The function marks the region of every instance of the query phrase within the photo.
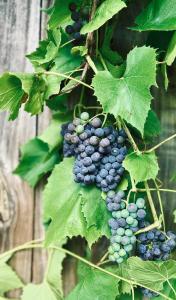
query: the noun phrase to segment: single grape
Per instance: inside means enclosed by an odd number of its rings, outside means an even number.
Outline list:
[[[145,207],[145,200],[143,198],[139,198],[136,200],[136,204],[139,209],[141,209]]]
[[[69,33],[69,35],[73,33],[74,31],[74,29],[72,25],[67,25],[69,26],[66,26],[65,30],[68,35]]]
[[[80,118],[85,121],[89,120],[89,114],[87,112],[83,112],[82,114],[81,112]]]
[[[90,123],[93,127],[97,128],[101,127],[102,123],[100,119],[97,117],[96,117],[92,119]]]
[[[84,131],[84,126],[82,125],[78,125],[76,128],[76,132],[79,134],[83,133]]]

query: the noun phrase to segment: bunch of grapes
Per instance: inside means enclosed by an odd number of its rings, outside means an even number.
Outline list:
[[[142,198],[138,198],[135,203],[131,203],[127,204],[124,200],[125,195],[123,191],[120,191],[116,193],[113,191],[107,192],[107,200],[106,198],[107,205],[107,209],[112,213],[112,217],[109,221],[109,225],[111,229],[111,238],[110,240],[111,244],[109,248],[109,259],[114,262],[121,263],[129,256],[129,254],[133,249],[133,247],[136,242],[136,238],[135,234],[139,229],[139,223],[143,221],[146,215],[145,206],[145,200]]]
[[[115,189],[121,180],[124,170],[122,163],[127,153],[127,149],[124,145],[126,141],[126,135],[123,130],[117,131],[111,126],[102,128],[102,124],[101,119],[96,117],[89,120],[89,115],[87,112],[83,112],[79,118],[75,118],[72,123],[64,124],[62,128],[62,134],[64,137],[64,144],[63,149],[65,157],[75,156],[75,162],[73,170],[75,181],[82,184],[87,185],[94,183],[105,192]]]
[[[83,9],[79,10],[78,11],[77,6],[75,3],[71,3],[69,6],[69,8],[71,12],[71,19],[75,22],[71,25],[68,25],[65,30],[67,34],[69,34],[71,38],[72,39],[74,40],[73,44],[76,45],[81,45],[85,40],[85,36],[83,35],[81,35],[80,31],[84,24],[88,21],[89,17],[89,11],[88,7],[84,7]]]

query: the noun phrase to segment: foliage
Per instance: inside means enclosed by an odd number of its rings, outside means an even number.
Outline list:
[[[81,119],[81,125],[86,125],[96,117],[100,117],[104,127],[112,126],[122,132],[120,143],[124,137],[128,139],[128,153],[123,163],[125,170],[122,181],[117,188],[123,195],[122,206],[123,214],[126,201],[133,202],[137,195],[148,198],[153,219],[152,229],[161,226],[161,230],[165,230],[164,214],[160,215],[163,210],[160,191],[171,192],[175,191],[162,188],[158,185],[159,164],[155,150],[163,144],[174,138],[176,134],[155,146],[151,145],[162,131],[159,119],[154,110],[151,101],[154,97],[153,88],[168,87],[170,78],[169,68],[173,65],[176,55],[176,0],[149,0],[133,20],[134,26],[128,29],[129,40],[134,42],[128,46],[129,50],[122,51],[126,46],[125,34],[119,43],[116,36],[119,26],[122,36],[126,29],[122,22],[124,18],[128,19],[131,4],[137,13],[139,8],[131,1],[113,0],[96,1],[82,0],[75,1],[80,15],[89,13],[89,19],[81,25],[81,33],[85,39],[75,43],[66,32],[65,27],[69,25],[79,25],[80,17],[71,13],[76,11],[72,0],[55,0],[52,6],[46,10],[48,16],[47,37],[39,43],[38,48],[27,56],[34,68],[34,72],[29,74],[6,72],[0,76],[0,110],[8,111],[10,120],[17,119],[21,108],[32,115],[41,114],[46,105],[52,112],[52,119],[48,127],[40,136],[36,136],[21,147],[20,161],[14,172],[34,188],[42,178],[48,177],[43,194],[43,221],[46,231],[44,242],[32,241],[0,255],[0,300],[8,300],[6,292],[21,288],[21,300],[39,299],[44,300],[54,300],[95,299],[126,300],[131,299],[142,300],[141,288],[147,288],[158,293],[158,299],[174,300],[176,296],[176,270],[175,253],[168,261],[144,261],[133,255],[119,266],[107,260],[104,254],[108,250],[109,240],[112,233],[107,222],[112,215],[106,208],[106,194],[93,185],[88,186],[79,184],[74,181],[73,166],[75,158],[63,158],[63,124],[71,121],[83,111],[88,111],[90,116],[89,121]],[[48,261],[43,280],[40,284],[23,282],[8,263],[15,252],[33,248],[47,249]],[[72,291],[65,296],[63,291],[62,274],[62,264],[67,254],[78,260],[78,282]],[[84,239],[85,258],[70,251],[66,244],[67,240],[78,236]],[[173,31],[164,39],[160,44],[160,38],[164,31]],[[156,211],[153,195],[159,199],[160,209]],[[99,257],[95,257],[94,248],[101,244]],[[140,47],[134,36],[134,29],[141,38]],[[150,183],[155,183],[156,187],[150,192]],[[80,33],[80,27],[74,31]],[[175,181],[175,173],[171,179]],[[142,31],[148,31],[144,36]],[[149,211],[147,218],[151,219]],[[155,31],[154,36],[150,31]]]

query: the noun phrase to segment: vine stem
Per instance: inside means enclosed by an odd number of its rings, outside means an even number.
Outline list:
[[[162,202],[162,201],[158,185],[157,184],[155,179],[154,182],[154,183],[156,187],[158,199],[160,207],[162,218],[162,220],[164,232],[166,232],[165,220],[163,207]]]
[[[121,122],[124,129],[128,137],[128,138],[130,141],[134,150],[138,153],[140,153],[140,151],[131,134],[128,128],[123,120],[121,118]]]
[[[102,263],[108,256],[109,255],[109,251],[107,251],[100,260],[97,264],[98,265]]]
[[[156,211],[153,201],[149,188],[147,181],[143,184],[145,184],[145,187],[147,194],[148,199],[150,206],[154,221],[154,223],[158,223],[157,222],[159,223],[158,217]]]
[[[7,254],[12,254],[18,251],[29,250],[29,249],[38,248],[54,250],[57,250],[73,257],[79,260],[93,268],[98,270],[106,274],[119,280],[121,280],[127,282],[131,286],[135,286],[137,285],[144,288],[149,288],[146,286],[129,279],[122,277],[111,272],[96,265],[82,257],[66,249],[60,247],[54,246],[54,245],[47,248],[45,248],[43,243],[38,244],[34,244],[35,241],[31,241],[17,247],[0,255],[0,258],[4,258],[2,257],[9,255]],[[168,300],[175,300],[172,298],[168,297],[162,293],[154,290],[151,287],[150,290],[156,293],[156,292],[165,299]]]
[[[167,192],[176,193],[176,190],[169,189],[159,188],[158,187],[158,191],[163,192]],[[147,190],[145,189],[139,188],[135,189],[140,192],[144,192]],[[157,189],[155,188],[149,188],[149,191],[157,191]],[[132,190],[133,192],[135,191],[133,190]]]
[[[65,78],[71,80],[72,80],[78,83],[83,85],[88,88],[92,90],[94,90],[91,86],[80,80],[70,76],[57,72],[49,71],[44,71],[46,72],[41,72],[37,73],[38,75],[41,74],[52,75]]]
[[[98,71],[93,61],[89,55],[87,55],[86,58],[87,61],[90,67],[91,67],[95,74],[99,73],[98,72]]]
[[[152,152],[167,142],[175,138],[176,138],[176,133],[174,134],[161,142],[150,149],[143,152],[147,153],[151,153]]]
[[[147,232],[153,229],[158,228],[161,224],[159,220],[150,225],[142,229],[139,230],[134,234],[137,235],[141,233]]]

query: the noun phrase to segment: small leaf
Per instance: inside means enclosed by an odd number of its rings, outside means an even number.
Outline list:
[[[5,263],[1,262],[0,265],[0,295],[4,294],[4,293],[9,291],[15,289],[23,287],[23,284],[20,279],[17,275],[12,269],[10,266]]]
[[[148,139],[158,136],[161,132],[161,125],[159,120],[156,114],[153,110],[150,110],[147,117],[144,127],[144,136],[146,139],[150,138]]]
[[[38,284],[39,285],[32,284],[28,284],[28,285],[24,287],[22,296],[22,300],[40,299],[41,300],[61,300],[61,297],[57,297],[56,295],[49,285],[45,282],[46,283]]]
[[[173,279],[175,278],[175,274],[176,262],[172,260],[164,261],[165,262],[144,261],[142,260],[138,257],[132,257],[128,259],[128,272],[131,278],[132,279],[136,282],[144,285],[157,291],[159,291],[163,289],[163,284],[168,280]]]
[[[94,299],[105,300],[109,299],[111,300],[115,300],[117,295],[118,295],[118,279],[112,277],[107,274],[103,273],[102,272],[89,267],[87,267],[84,271],[84,276],[69,295],[66,298],[66,300],[87,300]]]
[[[119,115],[134,127],[138,129],[143,136],[144,124],[148,114],[152,97],[150,93],[150,87],[156,84],[156,55],[155,50],[149,47],[145,47],[135,48],[128,54],[127,61],[126,69],[124,75],[119,79],[114,77],[107,71],[101,71],[96,74],[93,80],[92,84],[95,90],[95,96],[97,96],[99,102],[102,104],[104,112],[113,114],[116,119]]]
[[[39,47],[33,53],[29,54],[26,56],[31,62],[35,66],[36,66],[48,63],[53,60],[56,56],[60,45],[61,39],[61,34],[60,30],[56,29],[52,30],[49,30],[47,39],[40,42]]]
[[[167,50],[165,59],[163,60],[165,60],[167,65],[170,66],[171,66],[174,61],[176,57],[176,33],[175,31],[171,39]]]
[[[157,30],[161,31],[174,30],[176,29],[176,13],[175,15],[176,7],[176,1],[174,0],[152,0],[149,4],[136,19],[135,22],[138,25],[133,29],[141,31],[152,30]]]
[[[125,7],[126,7],[126,5],[123,1],[119,0],[105,0],[97,9],[93,18],[88,24],[84,25],[82,29],[81,28],[81,33],[84,34],[91,32],[98,29],[99,28],[103,25],[116,14]]]
[[[128,154],[125,159],[123,163],[124,168],[129,172],[131,176],[136,182],[136,183],[145,181],[151,179],[155,179],[158,173],[159,169],[157,160],[156,156],[154,152],[148,153],[141,153],[139,154],[135,152],[131,152],[133,153]]]

